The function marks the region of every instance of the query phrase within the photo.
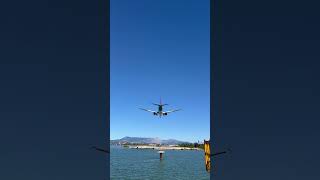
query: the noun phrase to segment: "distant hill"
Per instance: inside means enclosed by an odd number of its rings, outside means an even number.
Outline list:
[[[181,141],[173,139],[164,140],[157,138],[152,138],[134,137],[130,137],[126,136],[126,137],[120,139],[112,140],[111,139],[110,144],[159,144],[172,145],[176,145],[184,143],[188,143],[190,142]]]

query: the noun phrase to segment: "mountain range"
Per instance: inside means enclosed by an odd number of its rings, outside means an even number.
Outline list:
[[[163,140],[159,138],[153,138],[135,137],[129,137],[127,136],[120,139],[112,140],[111,139],[110,144],[157,144],[172,145],[176,145],[185,143],[189,143],[190,142],[175,140],[176,139],[171,139]]]

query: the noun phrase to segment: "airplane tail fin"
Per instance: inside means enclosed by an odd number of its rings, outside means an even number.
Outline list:
[[[160,100],[159,104],[155,103],[151,103],[154,105],[161,106],[169,105],[167,104],[162,104],[162,101],[160,96]]]

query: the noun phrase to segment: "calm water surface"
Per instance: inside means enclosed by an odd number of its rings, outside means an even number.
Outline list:
[[[171,180],[210,180],[210,175],[205,171],[204,156],[204,151],[174,150],[166,150],[162,161],[159,160],[159,155],[156,150],[143,149],[132,149],[124,148],[117,146],[111,146],[110,161],[110,165],[111,179],[114,180]]]

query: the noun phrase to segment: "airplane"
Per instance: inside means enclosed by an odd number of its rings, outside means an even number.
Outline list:
[[[157,111],[147,110],[149,109],[139,108],[139,109],[153,113],[153,115],[158,116],[161,118],[161,116],[165,116],[169,114],[170,113],[175,112],[181,110],[181,109],[172,110],[168,111],[163,111],[163,106],[167,105],[169,104],[162,104],[161,99],[160,97],[160,102],[159,104],[153,103],[151,104],[158,106],[158,110]]]

